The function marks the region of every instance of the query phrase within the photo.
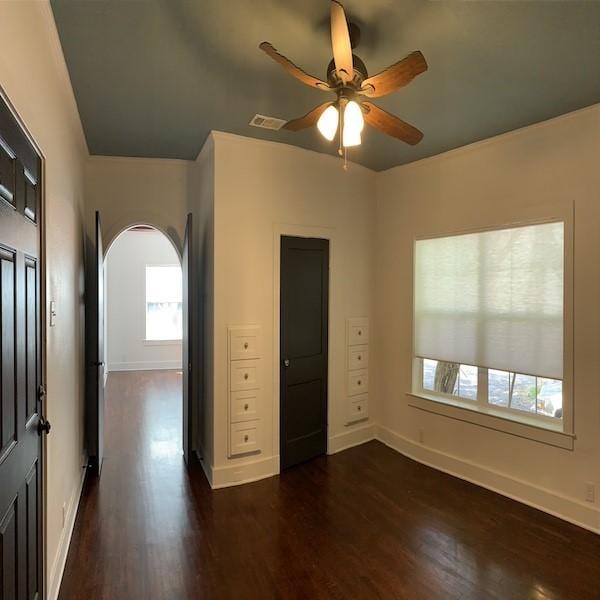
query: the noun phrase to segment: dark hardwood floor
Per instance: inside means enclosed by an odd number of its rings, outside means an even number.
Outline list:
[[[106,455],[101,479],[86,482],[61,590],[60,600],[247,599],[365,599],[384,598],[430,600],[445,599],[553,599],[586,600],[600,597],[600,536],[402,457],[376,441],[330,457],[322,457],[288,471],[281,476],[238,487],[211,491],[197,465],[187,472],[181,457],[181,374],[171,372],[111,373],[107,390]]]

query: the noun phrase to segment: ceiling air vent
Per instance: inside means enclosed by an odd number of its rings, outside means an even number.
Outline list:
[[[251,120],[249,124],[256,127],[273,130],[280,130],[284,124],[285,126],[286,121],[281,119],[266,116],[258,114],[256,114]]]

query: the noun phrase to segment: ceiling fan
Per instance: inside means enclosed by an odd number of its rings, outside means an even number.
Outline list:
[[[291,75],[305,84],[322,91],[335,93],[337,98],[319,105],[302,117],[288,121],[282,128],[292,131],[299,131],[316,125],[326,140],[333,141],[339,128],[339,150],[340,156],[346,148],[359,145],[361,141],[361,133],[365,123],[413,146],[422,140],[424,134],[416,128],[373,104],[368,99],[385,96],[406,85],[418,75],[427,70],[428,66],[421,52],[415,51],[376,75],[369,77],[366,67],[361,59],[352,53],[352,49],[358,45],[360,38],[360,30],[355,24],[347,22],[343,6],[336,0],[331,0],[331,31],[333,58],[327,69],[327,82],[305,72],[280,53],[269,42],[262,42],[259,47],[285,69]]]

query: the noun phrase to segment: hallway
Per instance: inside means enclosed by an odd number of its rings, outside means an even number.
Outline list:
[[[107,391],[106,455],[101,480],[89,480],[85,487],[60,594],[60,600],[170,600],[238,598],[351,598],[355,599],[392,598],[427,600],[459,598],[572,598],[590,599],[600,597],[600,540],[598,536],[506,498],[411,461],[375,441],[329,457],[324,456],[286,472],[284,476],[234,488],[211,491],[199,467],[194,465],[188,478],[181,456],[181,376],[180,372],[116,372],[109,376]]]

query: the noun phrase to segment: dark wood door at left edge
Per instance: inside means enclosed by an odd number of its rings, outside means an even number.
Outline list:
[[[30,600],[43,597],[42,460],[43,447],[40,434],[50,428],[41,415],[44,390],[42,383],[41,236],[42,214],[41,192],[42,161],[5,101],[0,96],[0,328],[2,333],[0,352],[0,600]]]

